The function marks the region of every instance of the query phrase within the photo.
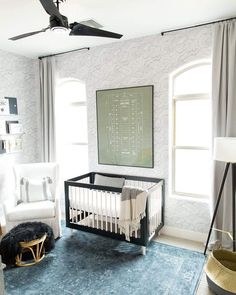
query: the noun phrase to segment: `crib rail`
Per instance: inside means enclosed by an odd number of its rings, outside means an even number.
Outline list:
[[[122,190],[119,188],[96,185],[94,183],[95,171],[75,178],[65,181],[66,225],[68,227],[101,234],[119,239],[124,240],[124,235],[122,235],[119,225],[120,199]],[[163,214],[164,212],[164,199],[163,180],[154,178],[140,177],[125,175],[118,175],[103,173],[98,173],[105,176],[116,177],[125,177],[125,185],[133,186],[147,190],[148,194],[146,209],[146,217],[142,219],[140,229],[134,231],[130,241],[137,244],[146,246],[152,237],[163,226],[164,222]]]

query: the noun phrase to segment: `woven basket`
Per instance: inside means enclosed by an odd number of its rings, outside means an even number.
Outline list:
[[[208,283],[210,287],[217,295],[236,294],[236,252],[232,252],[227,250],[220,249],[212,251],[205,266],[205,272],[207,277]]]

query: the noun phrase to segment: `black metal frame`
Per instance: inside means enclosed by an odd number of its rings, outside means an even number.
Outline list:
[[[65,192],[65,203],[66,223],[66,227],[74,229],[78,229],[87,232],[89,232],[105,236],[124,241],[126,241],[124,234],[115,233],[82,225],[72,223],[70,219],[69,210],[70,205],[69,202],[69,186],[73,186],[104,191],[118,192],[121,193],[122,189],[120,188],[96,185],[92,184],[94,183],[95,174],[98,174],[109,177],[120,177],[131,180],[150,182],[156,183],[163,182],[162,189],[162,218],[160,224],[155,231],[156,235],[164,225],[165,192],[164,185],[164,179],[145,177],[132,176],[128,175],[114,174],[95,172],[91,172],[86,174],[70,179],[64,182]],[[141,221],[140,234],[140,238],[136,238],[132,237],[130,239],[130,243],[131,243],[143,246],[147,246],[151,240],[148,234],[148,221],[149,217],[148,206],[148,201],[147,199],[146,210],[146,215]],[[78,182],[78,181],[89,177],[90,183],[82,183]],[[86,211],[85,216],[89,213]]]
[[[222,180],[217,199],[210,227],[208,235],[207,240],[204,251],[204,255],[206,254],[207,248],[209,243],[215,220],[218,209],[222,195],[224,186],[227,176],[230,164],[231,164],[232,170],[232,227],[233,245],[233,251],[235,251],[236,249],[236,231],[235,233],[236,227],[236,220],[235,215],[236,215],[235,211],[236,199],[235,201],[236,195],[236,183],[235,185],[236,177],[236,164],[234,163],[226,163],[226,164]]]

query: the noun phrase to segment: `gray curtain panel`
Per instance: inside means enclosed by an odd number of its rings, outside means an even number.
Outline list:
[[[55,61],[54,57],[50,57],[44,58],[40,61],[40,112],[41,122],[40,120],[41,128],[41,160],[45,162],[51,162],[55,161],[55,101]]]
[[[216,137],[236,137],[236,20],[223,22],[214,25],[213,53],[212,76],[212,85],[213,129],[213,139]],[[216,221],[216,228],[231,231],[232,227],[231,217],[232,215],[232,179],[231,170],[230,168],[221,201],[220,207],[217,214]],[[225,165],[225,163],[215,161],[213,171],[213,206],[214,206],[222,179]],[[217,239],[220,239],[224,246],[232,246],[232,241],[225,235],[217,235]]]

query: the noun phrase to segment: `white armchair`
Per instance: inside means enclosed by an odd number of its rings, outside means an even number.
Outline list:
[[[16,186],[15,195],[13,196],[3,203],[3,208],[6,224],[6,232],[7,232],[20,223],[38,221],[45,223],[52,227],[54,233],[54,237],[56,238],[61,236],[60,211],[60,206],[58,188],[58,181],[59,177],[58,172],[58,165],[55,163],[32,163],[28,164],[22,164],[14,166],[15,182]]]

